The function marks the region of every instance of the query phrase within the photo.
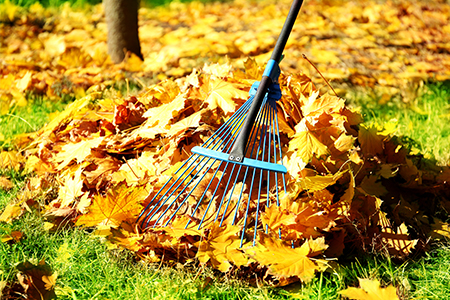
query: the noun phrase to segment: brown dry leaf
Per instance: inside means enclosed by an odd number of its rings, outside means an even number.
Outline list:
[[[337,292],[341,295],[350,299],[363,300],[400,300],[396,292],[396,288],[391,285],[385,288],[380,287],[380,282],[376,279],[364,279],[358,278],[360,286],[359,288],[350,287],[344,290]]]
[[[20,284],[23,288],[28,300],[29,299],[44,300],[55,299],[56,295],[54,289],[57,277],[57,274],[52,272],[48,264],[43,260],[36,265],[35,265],[27,261],[18,265],[17,268],[20,271],[17,275]]]
[[[367,156],[374,156],[379,155],[383,153],[384,146],[383,141],[384,137],[379,135],[376,127],[372,126],[367,128],[363,124],[359,130],[358,142],[360,142],[363,153]]]

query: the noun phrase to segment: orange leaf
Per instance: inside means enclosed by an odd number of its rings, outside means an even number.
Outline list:
[[[352,287],[346,289],[338,292],[340,294],[351,299],[362,300],[399,300],[396,292],[396,288],[391,285],[385,288],[381,288],[379,280],[373,279],[364,279],[358,278],[360,286],[360,288],[356,288]]]
[[[246,264],[248,260],[240,250],[238,249],[240,245],[240,238],[237,233],[241,230],[241,226],[235,226],[227,224],[220,227],[219,226],[218,222],[213,222],[208,235],[199,242],[198,251],[196,256],[202,264],[210,261],[213,266],[214,267],[224,272],[228,271],[232,263],[239,266]]]
[[[109,191],[105,197],[98,195],[94,197],[92,205],[88,208],[89,212],[85,215],[83,215],[77,220],[76,225],[94,226],[103,225],[109,227],[117,227],[125,220],[132,219],[138,215],[141,209],[140,202],[146,197],[146,192],[138,188],[128,188],[125,186],[119,186]]]
[[[283,209],[275,205],[272,205],[263,212],[261,216],[262,223],[266,226],[266,225],[272,230],[276,230],[282,226],[285,226],[295,224],[296,216],[285,209]]]
[[[302,281],[307,282],[313,278],[316,271],[321,268],[308,257],[311,251],[310,245],[307,241],[300,248],[293,248],[287,245],[280,240],[262,236],[260,242],[254,247],[245,251],[249,254],[257,261],[261,264],[269,267],[269,273],[280,278],[285,278],[293,276],[299,277]],[[315,248],[315,252],[319,249]]]

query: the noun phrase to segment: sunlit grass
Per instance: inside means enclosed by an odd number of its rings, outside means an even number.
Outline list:
[[[349,101],[352,105],[360,110],[364,117],[365,123],[378,125],[380,127],[387,127],[394,128],[393,134],[402,137],[406,143],[410,145],[412,151],[424,154],[426,158],[432,158],[437,160],[440,165],[450,165],[450,159],[450,82],[426,85],[419,90],[416,98],[406,100],[400,97],[397,97],[386,103],[380,104],[378,98],[368,93],[350,93]]]
[[[63,110],[66,104],[64,101],[57,101],[57,102],[37,97],[31,97],[27,106],[21,107],[14,107],[6,115],[0,115],[0,149],[4,148],[5,149],[13,147],[13,140],[17,135],[36,131],[42,127],[45,124],[49,122],[52,116],[51,114]]]

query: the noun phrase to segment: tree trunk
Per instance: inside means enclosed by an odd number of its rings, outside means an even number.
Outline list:
[[[114,63],[121,63],[125,57],[126,52],[128,51],[133,53],[143,60],[138,33],[138,16],[139,0],[104,0],[103,3],[106,17],[107,29],[107,36],[108,52]]]

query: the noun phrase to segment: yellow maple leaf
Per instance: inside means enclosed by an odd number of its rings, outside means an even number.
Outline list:
[[[211,80],[210,78],[206,79],[206,83],[201,86],[202,91],[205,96],[203,100],[208,103],[208,107],[212,110],[218,107],[222,109],[226,113],[234,113],[236,108],[236,104],[233,98],[244,99],[248,99],[248,93],[242,90],[237,88],[237,85],[228,82],[220,79]]]
[[[201,110],[179,121],[171,126],[169,131],[168,134],[170,136],[175,136],[184,133],[190,128],[195,128],[199,127],[200,120],[202,115],[205,111],[206,110]]]
[[[95,138],[83,140],[77,143],[70,143],[63,145],[60,152],[55,156],[55,161],[59,163],[57,169],[62,170],[70,164],[74,160],[78,164],[84,161],[87,156],[91,154],[91,149],[98,147],[104,140],[104,136]]]
[[[341,98],[327,94],[321,95],[319,98],[319,91],[315,91],[314,90],[301,108],[304,117],[319,115],[323,113],[327,113],[338,112],[345,107],[345,101]]]
[[[160,106],[151,108],[144,113],[143,117],[149,119],[140,127],[153,127],[156,123],[159,127],[164,128],[173,118],[179,114],[179,112],[185,108],[186,97],[186,93],[181,93],[174,98],[171,102],[164,104]]]
[[[283,209],[275,205],[273,205],[265,209],[265,210],[261,215],[261,220],[265,227],[266,225],[272,230],[276,230],[282,226],[285,226],[295,224],[296,216],[285,209]]]
[[[347,297],[351,299],[360,300],[399,300],[396,292],[396,288],[391,285],[385,288],[381,288],[379,280],[375,279],[364,279],[358,278],[360,286],[360,288],[350,287],[344,290],[337,292],[341,295]]]
[[[269,267],[269,273],[280,278],[287,278],[293,276],[299,277],[303,282],[307,282],[314,278],[314,273],[321,268],[311,260],[308,256],[311,252],[310,243],[306,242],[297,248],[293,248],[289,245],[284,244],[280,239],[262,236],[259,243],[254,248],[249,248],[246,252],[252,256],[258,263]],[[319,248],[315,247],[314,251],[317,252]]]
[[[0,151],[0,169],[13,169],[17,171],[21,168],[22,163],[24,162],[24,159],[22,155],[18,152],[13,150],[14,151]]]
[[[213,222],[211,227],[209,228],[210,232],[206,237],[199,242],[198,251],[195,257],[202,263],[211,262],[212,266],[224,272],[228,271],[232,263],[239,266],[246,264],[248,260],[242,251],[238,249],[240,246],[240,239],[237,233],[241,230],[241,226],[234,226],[229,224],[219,227],[218,222]]]
[[[0,222],[4,222],[11,223],[13,219],[17,218],[18,217],[22,214],[23,210],[22,209],[19,205],[12,203],[11,203],[7,205],[3,212],[0,216]]]
[[[309,162],[314,156],[318,157],[329,154],[329,151],[326,145],[323,144],[318,138],[314,132],[309,130],[304,121],[303,121],[297,125],[295,134],[289,143],[289,151],[295,152],[304,162]]]
[[[59,189],[58,194],[58,199],[57,199],[60,203],[61,207],[65,207],[70,205],[77,197],[81,196],[82,192],[83,182],[83,178],[81,177],[82,173],[82,169],[81,166],[78,170],[73,173],[73,176],[65,175],[66,180]]]
[[[316,175],[316,174],[299,178],[298,182],[303,189],[308,191],[311,192],[322,190],[331,185],[332,185],[338,181],[347,171],[348,170],[343,170],[334,174],[322,175]]]
[[[138,188],[128,188],[125,186],[120,186],[108,191],[106,196],[97,195],[95,196],[87,214],[83,215],[77,220],[76,225],[92,226],[96,226],[100,225],[110,227],[118,227],[122,222],[135,217],[140,213],[141,207],[140,203],[145,197],[147,193],[143,190]]]
[[[413,240],[410,239],[407,227],[404,222],[398,227],[394,231],[391,224],[391,223],[387,217],[386,213],[382,211],[378,211],[378,224],[381,228],[381,232],[379,236],[381,245],[376,245],[379,249],[387,251],[391,256],[400,257],[404,257],[410,254],[412,250],[416,245],[418,241],[417,239]],[[378,200],[377,206],[381,205],[381,200]]]

